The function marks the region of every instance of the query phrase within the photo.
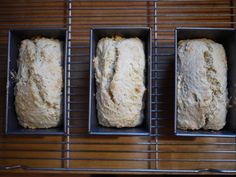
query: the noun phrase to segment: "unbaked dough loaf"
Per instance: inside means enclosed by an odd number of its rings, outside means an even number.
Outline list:
[[[61,107],[62,87],[63,83],[62,76],[62,68],[61,64],[62,60],[62,47],[61,43],[57,40],[44,38],[37,38],[32,40],[26,39],[21,42],[18,64],[17,83],[15,89],[15,106],[17,115],[20,125],[26,128],[46,128],[55,127],[59,125],[61,120]]]
[[[119,37],[113,38],[103,38],[98,42],[96,56],[94,60],[95,73],[97,88],[96,98],[97,102],[97,114],[99,123],[104,126],[109,127],[115,127],[119,128],[126,127],[134,127],[141,124],[143,120],[143,113],[142,111],[144,106],[143,101],[143,97],[145,90],[144,80],[145,58],[144,49],[143,44],[141,40],[137,38],[129,38],[127,39]]]
[[[188,129],[193,130],[204,129],[219,130],[223,128],[226,122],[227,106],[227,97],[228,93],[227,88],[227,63],[225,51],[222,45],[214,42],[214,41],[206,39],[195,39],[193,40],[186,40],[178,42],[178,60],[177,65],[178,79],[177,83],[178,87],[177,111],[178,115],[177,123],[177,127],[184,130]]]

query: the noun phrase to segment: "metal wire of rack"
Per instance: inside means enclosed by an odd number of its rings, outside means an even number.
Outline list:
[[[173,106],[174,84],[174,29],[178,26],[221,27],[235,27],[236,21],[236,0],[230,0],[130,0],[126,1],[112,0],[50,0],[36,0],[26,1],[22,0],[12,1],[1,0],[0,9],[0,81],[1,106],[0,111],[1,125],[4,125],[4,119],[7,48],[7,33],[10,28],[57,27],[65,27],[69,30],[68,47],[68,55],[67,104],[66,108],[67,114],[67,128],[65,136],[7,136],[2,132],[5,127],[1,126],[0,146],[0,170],[11,170],[61,171],[122,173],[199,173],[236,173],[236,142],[234,138],[211,138],[201,137],[197,138],[183,137],[177,137],[173,135]],[[148,26],[152,28],[153,34],[152,113],[152,132],[150,136],[134,136],[130,137],[118,136],[89,136],[87,132],[89,71],[89,28],[97,26]]]

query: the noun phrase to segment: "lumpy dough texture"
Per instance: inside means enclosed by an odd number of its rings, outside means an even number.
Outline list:
[[[137,38],[127,38],[116,37],[112,38],[102,38],[98,43],[96,56],[94,60],[96,82],[97,86],[96,101],[97,99],[97,112],[98,120],[100,124],[106,127],[115,127],[119,128],[126,127],[134,127],[141,124],[143,120],[143,106],[144,108],[143,98],[145,90],[144,79],[145,59],[144,48],[143,44],[141,40]]]
[[[26,128],[48,128],[55,127],[59,125],[61,121],[61,107],[62,87],[63,83],[62,74],[62,68],[61,64],[62,60],[62,46],[60,41],[54,39],[40,38],[36,38],[31,40],[27,39],[22,41],[20,47],[18,65],[17,81],[15,89],[15,106],[17,115],[20,125]]]
[[[226,122],[227,106],[227,97],[228,93],[227,88],[227,63],[225,51],[222,45],[208,39],[195,39],[191,40],[186,40],[178,42],[177,81],[178,88],[177,111],[178,115],[177,124],[178,128],[186,130],[188,129],[193,130],[204,129],[219,130],[223,128]]]

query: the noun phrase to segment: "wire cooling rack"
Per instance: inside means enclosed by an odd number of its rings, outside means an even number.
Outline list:
[[[235,27],[236,19],[236,1],[232,0],[156,0],[151,1],[137,0],[104,0],[100,1],[94,0],[75,0],[71,1],[55,0],[33,0],[29,1],[21,0],[0,0],[0,95],[0,109],[1,125],[4,125],[7,51],[7,36],[9,28],[58,27],[65,27],[69,30],[68,53],[67,104],[66,108],[67,116],[67,132],[65,136],[7,136],[2,132],[5,127],[1,126],[0,146],[0,170],[5,171],[29,171],[33,170],[40,171],[68,171],[93,173],[97,172],[118,173],[216,173],[236,173],[236,142],[234,138],[178,137],[173,135],[174,109],[173,105],[174,93],[174,29],[178,26],[219,27]],[[89,136],[87,132],[88,110],[89,68],[89,28],[100,26],[147,26],[152,28],[153,34],[152,113],[152,132],[150,136]]]

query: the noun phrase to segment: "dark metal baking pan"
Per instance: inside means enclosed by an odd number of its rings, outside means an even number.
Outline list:
[[[90,78],[89,101],[89,121],[88,125],[89,133],[95,135],[149,135],[151,128],[151,118],[150,120],[151,112],[151,77],[152,65],[151,61],[152,55],[152,40],[151,29],[147,27],[106,27],[102,28],[95,28],[91,29],[90,48]],[[126,38],[137,37],[143,41],[145,45],[146,66],[145,75],[145,83],[147,90],[145,94],[146,98],[145,99],[145,107],[144,112],[145,118],[142,125],[132,128],[109,128],[99,125],[97,118],[96,101],[96,85],[94,69],[93,60],[96,55],[97,44],[100,39],[104,37],[111,37],[116,35],[119,35]]]
[[[195,131],[187,130],[183,130],[177,129],[177,117],[178,119],[177,110],[177,101],[178,97],[177,92],[177,49],[178,41],[188,39],[206,38],[211,39],[218,43],[222,44],[224,47],[226,52],[228,65],[227,82],[227,86],[229,94],[227,98],[235,98],[236,94],[236,86],[235,88],[236,80],[236,33],[235,29],[227,28],[192,28],[180,27],[175,29],[175,123],[174,127],[176,136],[204,136],[209,137],[207,136],[218,137],[236,137],[236,107],[234,106],[228,110],[225,127],[221,130],[217,131],[207,130],[199,130]]]
[[[5,133],[8,134],[12,134],[16,135],[19,134],[25,135],[29,134],[34,135],[57,135],[64,134],[66,129],[66,114],[65,110],[66,100],[66,93],[67,61],[66,57],[67,55],[67,30],[63,28],[59,28],[51,29],[53,28],[46,29],[38,28],[36,29],[12,29],[9,31],[8,44],[8,60],[7,77],[6,110]],[[58,127],[54,128],[42,129],[31,129],[25,128],[19,125],[15,108],[15,103],[14,88],[16,83],[15,79],[11,75],[11,73],[17,73],[17,63],[19,52],[19,48],[22,40],[32,38],[37,36],[58,39],[63,42],[63,49],[64,53],[63,64],[64,74],[63,78],[64,82],[63,94],[62,105],[63,112],[62,116],[63,116],[62,124]]]

